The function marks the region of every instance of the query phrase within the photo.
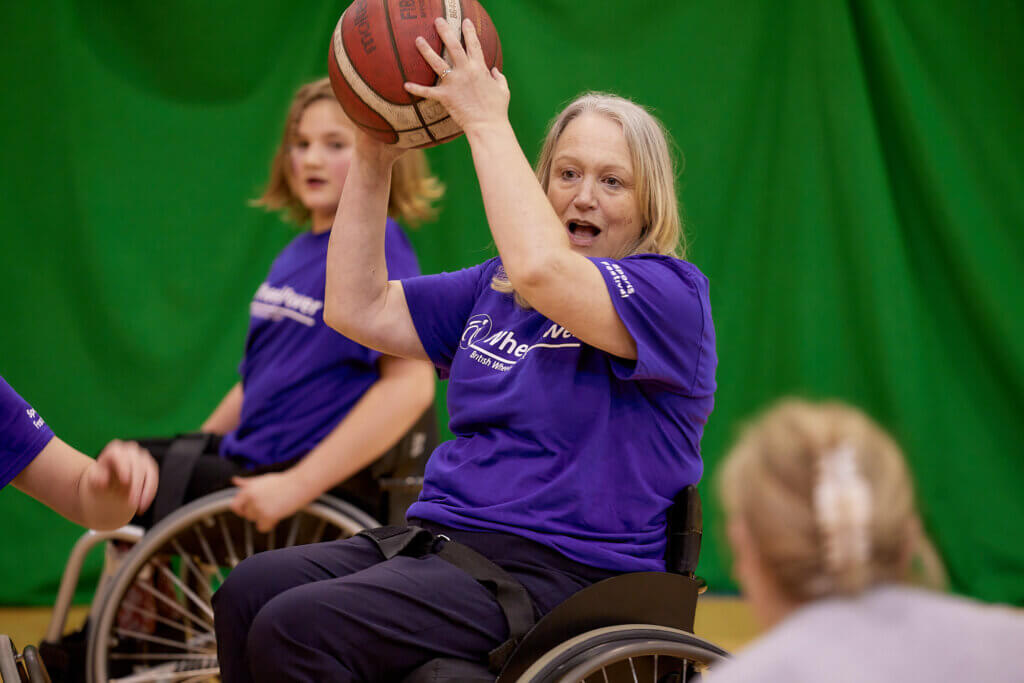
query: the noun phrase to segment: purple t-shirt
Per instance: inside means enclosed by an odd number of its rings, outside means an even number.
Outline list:
[[[0,488],[4,487],[24,470],[55,435],[44,421],[29,404],[16,393],[4,379],[0,376]]]
[[[241,456],[253,466],[278,463],[302,456],[313,448],[339,423],[369,387],[379,379],[377,362],[381,354],[342,336],[324,323],[323,316],[327,252],[330,234],[306,232],[296,237],[276,258],[265,281],[258,288],[249,308],[251,318],[244,356],[239,368],[243,385],[243,401],[240,425],[221,440],[220,453]],[[385,239],[387,269],[405,278],[421,273],[410,242],[398,224],[388,218]]]
[[[707,279],[693,264],[663,255],[637,255],[623,259],[591,258],[604,277],[616,311],[637,343],[638,359],[626,360],[589,346],[540,313],[517,306],[512,296],[494,291],[489,284],[501,263],[496,259],[462,271],[403,280],[406,299],[420,340],[442,377],[449,377],[448,404],[455,439],[441,444],[428,461],[424,490],[407,515],[469,530],[495,530],[522,536],[552,547],[573,560],[601,568],[624,571],[664,570],[666,512],[677,492],[701,478],[700,438],[714,402],[716,357]]]

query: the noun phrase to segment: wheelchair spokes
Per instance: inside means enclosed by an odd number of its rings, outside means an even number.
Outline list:
[[[262,551],[314,542],[347,538],[373,522],[357,510],[333,507],[317,502],[284,521],[268,533],[259,532],[252,523],[235,515],[230,509],[230,497],[222,496],[218,501],[190,510],[184,508],[149,532],[126,560],[111,587],[108,599],[89,641],[90,680],[138,683],[171,681],[182,683],[219,680],[211,598],[235,566],[248,557]]]

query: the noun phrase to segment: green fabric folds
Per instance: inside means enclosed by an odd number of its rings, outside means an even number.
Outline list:
[[[923,1],[785,2],[494,0],[486,4],[502,37],[514,125],[527,155],[536,155],[547,122],[574,94],[590,89],[614,91],[649,106],[666,124],[687,161],[679,183],[691,243],[690,258],[710,276],[720,358],[716,407],[704,438],[706,531],[700,570],[715,591],[731,589],[721,521],[712,493],[715,469],[744,417],[782,394],[843,398],[865,408],[902,442],[914,472],[925,521],[948,565],[955,590],[989,600],[1024,604],[1024,429],[1020,406],[1024,398],[1024,125],[1024,8],[1010,0],[958,6]],[[41,0],[0,6],[5,70],[0,218],[0,371],[65,440],[93,454],[110,438],[159,435],[195,429],[235,380],[247,323],[247,302],[290,232],[276,217],[246,206],[259,193],[295,86],[325,73],[328,38],[344,5],[331,2]],[[0,604],[50,604],[77,529],[11,488],[0,493]],[[453,270],[489,258],[492,248],[466,142],[461,139],[429,152],[432,165],[449,187],[439,221],[412,235],[425,271]]]

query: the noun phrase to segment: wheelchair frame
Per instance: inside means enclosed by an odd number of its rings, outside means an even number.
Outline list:
[[[562,683],[635,681],[688,680],[689,674],[729,657],[725,650],[692,634],[697,598],[707,587],[695,574],[702,535],[702,508],[698,490],[693,484],[680,491],[668,513],[668,541],[666,549],[666,572],[627,573],[598,582],[576,593],[543,617],[520,641],[494,683]],[[465,661],[442,658],[428,662],[410,674],[404,682],[469,680],[466,673],[459,679],[447,675],[446,666],[465,667]],[[473,681],[494,681],[482,662]],[[680,672],[680,677],[659,673],[669,669]]]
[[[182,506],[148,531],[138,526],[130,525],[109,532],[87,531],[75,542],[65,566],[50,621],[41,647],[58,653],[68,614],[86,557],[98,544],[119,541],[134,544],[125,556],[116,559],[109,552],[90,608],[87,625],[86,680],[105,680],[105,675],[97,675],[94,670],[101,658],[96,653],[102,639],[97,630],[106,613],[116,613],[116,603],[124,596],[125,572],[136,572],[161,550],[155,533],[159,530],[164,541],[174,534],[167,529],[185,529],[198,520],[225,514],[236,489],[225,489]],[[382,497],[379,513],[387,514],[389,519],[404,518],[405,509],[413,502],[422,486],[422,476],[427,458],[439,441],[435,406],[431,404],[398,442],[368,468],[378,485]],[[225,545],[231,551],[228,563],[232,566],[256,549],[267,549],[295,544],[298,539],[309,543],[311,536],[301,537],[294,523],[301,516],[316,517],[349,535],[381,524],[372,515],[350,503],[330,494],[325,494],[292,517],[284,520],[269,534],[260,534],[251,523],[230,514],[242,528],[242,537],[237,544],[248,552],[238,553],[229,540]],[[196,578],[197,563],[191,560],[182,566]],[[199,552],[209,566],[209,548],[200,543]],[[275,538],[281,528],[287,528],[281,545]],[[176,584],[175,589],[189,600],[193,599]]]
[[[0,634],[0,683],[51,683],[50,679],[37,650],[34,646],[26,646],[23,652],[19,654],[11,639],[6,635]]]
[[[379,525],[378,521],[350,503],[328,496],[323,496],[266,534],[257,531],[251,522],[237,517],[230,510],[231,501],[237,489],[226,489],[193,501],[167,517],[146,533],[124,558],[121,566],[102,592],[102,599],[95,601],[87,636],[86,679],[92,683],[106,682],[109,678],[109,657],[124,656],[127,660],[164,662],[148,679],[139,674],[130,675],[130,680],[179,680],[178,674],[188,671],[190,678],[216,674],[217,670],[212,610],[209,605],[213,581],[224,582],[222,567],[231,567],[259,551],[310,542],[348,537],[365,528]],[[128,631],[115,624],[126,594],[145,568],[151,566],[173,588],[177,599],[173,600],[154,589],[146,588],[171,616],[156,615],[157,621],[181,633],[182,641],[159,635]],[[127,654],[111,652],[123,638],[158,648],[154,653]],[[177,558],[178,572],[174,571],[165,557]],[[235,538],[229,524],[242,529],[241,538]],[[183,650],[179,656],[167,648]]]
[[[209,599],[214,575],[224,582],[220,566],[231,566],[260,550],[319,540],[330,523],[340,539],[381,524],[355,505],[325,495],[264,535],[250,523],[233,515],[228,508],[236,489],[225,489],[187,504],[147,531],[132,525],[110,532],[87,531],[72,548],[43,645],[59,643],[85,557],[98,544],[116,540],[135,544],[116,566],[108,562],[90,609],[86,656],[86,681],[97,683],[109,681],[108,656],[121,638],[134,637],[115,625],[124,597],[146,567],[153,565],[185,609],[151,587],[146,590],[185,619],[183,625],[155,614],[156,619],[186,635],[186,648],[160,636],[133,636],[157,648],[158,653],[115,654],[141,662],[162,657],[168,663],[150,674],[132,674],[123,681],[171,680],[196,682],[218,673]],[[695,485],[681,491],[668,514],[667,572],[626,573],[597,583],[576,593],[535,624],[506,662],[495,683],[559,683],[581,681],[639,680],[638,673],[652,680],[685,680],[689,673],[729,656],[724,650],[692,635],[697,596],[704,590],[704,582],[694,576],[702,533],[701,501]],[[387,493],[389,522],[401,516],[422,485],[424,438],[413,430],[402,440],[411,455],[395,471],[396,458],[378,465],[397,476],[377,479],[382,491]],[[240,554],[226,526],[228,518],[241,527]],[[669,660],[684,677],[657,678]],[[173,646],[187,651],[177,661],[158,649]],[[302,525],[301,518],[318,519],[315,533]],[[160,558],[177,557],[177,574]],[[33,657],[42,665],[34,648],[26,648],[25,661]],[[495,681],[494,675],[483,672],[478,680]],[[423,666],[439,664],[443,670],[445,660],[435,660]],[[179,540],[191,530],[196,539]]]

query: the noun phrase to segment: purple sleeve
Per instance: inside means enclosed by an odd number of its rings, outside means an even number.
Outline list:
[[[479,265],[455,272],[416,277],[402,281],[405,297],[413,322],[422,344],[428,355],[437,368],[440,379],[447,379],[454,356],[458,348],[467,322],[472,312],[482,286],[489,286],[490,277],[493,272],[496,258]]]
[[[385,236],[385,257],[389,280],[401,280],[420,275],[421,273],[417,258],[410,241],[403,229],[392,219],[388,217]]]
[[[55,435],[52,431],[30,405],[23,399],[0,376],[0,489],[5,486],[26,468]]]
[[[619,260],[604,258],[591,258],[604,278],[615,309],[636,343],[638,356],[635,361],[611,357],[613,370],[620,379],[657,382],[680,394],[692,397],[712,396],[716,388],[715,375],[717,360],[707,278],[692,264],[671,257],[655,255],[638,255]]]

